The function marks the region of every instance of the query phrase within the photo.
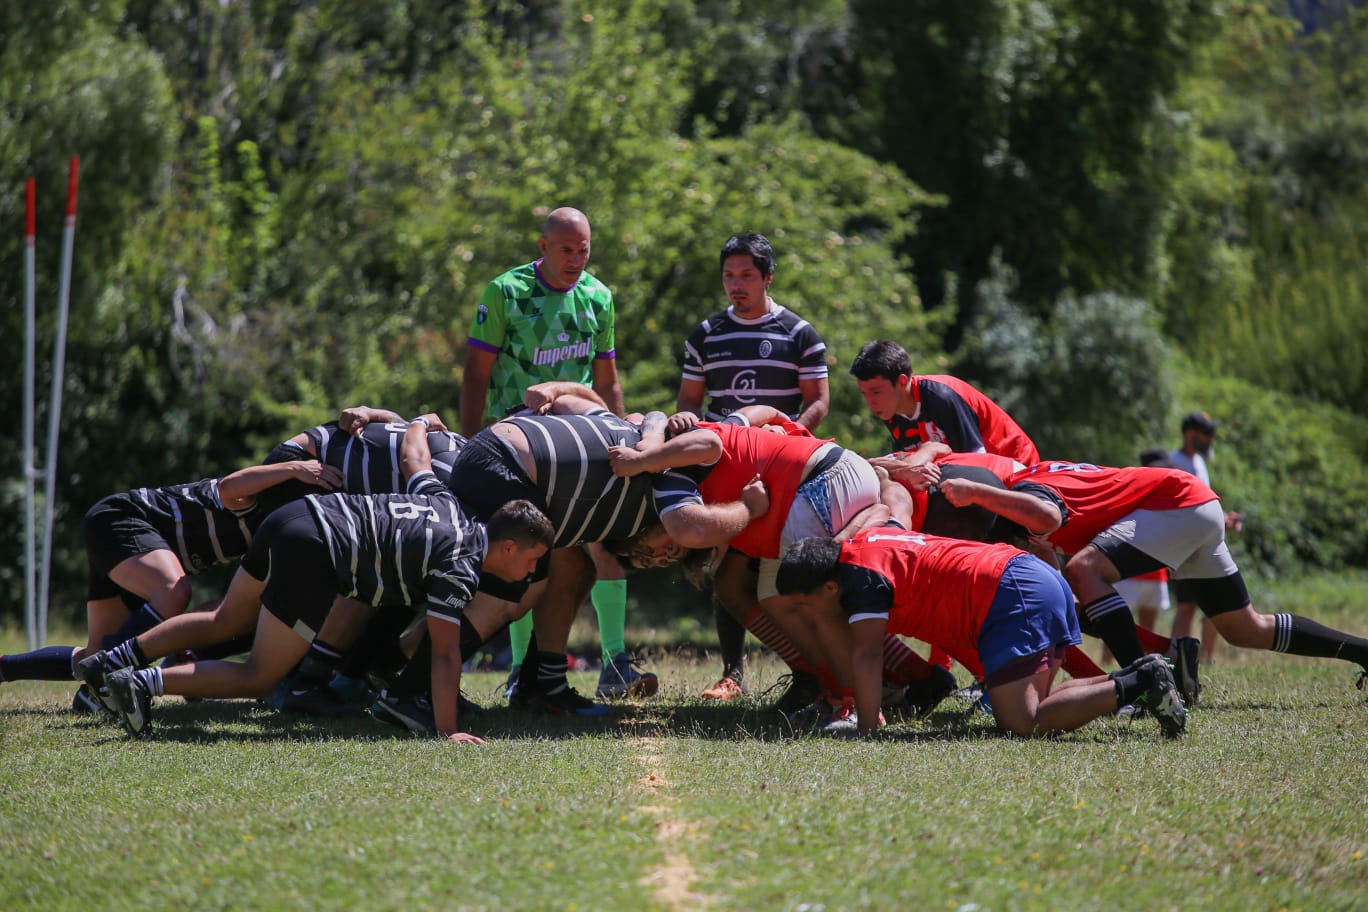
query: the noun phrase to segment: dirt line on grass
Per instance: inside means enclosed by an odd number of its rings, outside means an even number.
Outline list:
[[[638,742],[647,774],[638,781],[639,786],[647,791],[655,800],[652,804],[640,806],[640,811],[656,817],[656,838],[662,850],[663,862],[642,878],[640,882],[653,888],[656,897],[664,907],[674,910],[694,910],[715,908],[714,898],[691,887],[699,879],[686,851],[695,838],[696,827],[689,821],[675,816],[674,799],[669,790],[664,759],[658,751],[660,744],[657,738],[641,738]]]

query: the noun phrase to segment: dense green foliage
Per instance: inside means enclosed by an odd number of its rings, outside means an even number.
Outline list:
[[[202,4],[171,0],[87,0],[74,4],[10,4],[0,11],[0,223],[1,357],[21,363],[23,177],[39,179],[40,340],[51,339],[66,157],[81,154],[83,168],[59,490],[57,595],[74,609],[84,574],[77,519],[110,491],[219,474],[257,458],[273,443],[357,401],[454,415],[472,303],[492,276],[533,256],[541,217],[557,204],[582,207],[595,224],[593,271],[616,292],[623,385],[634,408],[673,403],[683,336],[696,320],[723,306],[715,252],[735,230],[768,233],[780,257],[774,296],[815,323],[831,350],[833,412],[824,431],[869,452],[884,444],[845,370],[858,345],[878,336],[902,340],[924,370],[959,371],[1013,411],[1050,454],[1128,462],[1140,446],[1171,440],[1180,411],[1201,405],[1228,421],[1216,485],[1253,517],[1243,543],[1261,570],[1364,564],[1350,540],[1368,506],[1361,475],[1368,327],[1361,256],[1368,233],[1365,10],[1331,4],[1315,32],[1253,0],[1157,0],[1106,6],[1072,0],[805,0],[798,2],[619,0],[592,7],[552,0],[351,0]],[[1326,487],[1314,497],[1288,497],[1272,484],[1271,455],[1302,445],[1317,453]],[[0,509],[20,514],[17,434],[0,442]],[[1303,398],[1318,401],[1314,433],[1271,421],[1257,440],[1245,415],[1304,413]],[[18,560],[0,563],[0,605],[18,606]],[[20,371],[0,376],[5,405],[20,415]],[[18,522],[0,526],[0,550],[21,554]]]

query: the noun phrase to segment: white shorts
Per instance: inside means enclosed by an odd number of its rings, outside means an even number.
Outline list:
[[[1134,511],[1098,535],[1094,542],[1107,538],[1125,543],[1154,558],[1170,569],[1172,579],[1220,579],[1239,572],[1224,540],[1225,526],[1224,508],[1219,500],[1213,500],[1199,506],[1160,511],[1140,510]]]
[[[1126,601],[1132,610],[1151,608],[1161,612],[1169,610],[1171,606],[1167,582],[1159,580],[1134,578],[1119,581],[1113,586]]]
[[[878,503],[879,481],[873,468],[863,457],[846,449],[834,465],[801,485],[787,515],[780,539],[780,553],[799,540],[812,537],[831,538],[848,524],[859,512]],[[779,559],[761,559],[757,595],[762,600],[778,595],[776,582]],[[819,461],[824,448],[813,456]]]

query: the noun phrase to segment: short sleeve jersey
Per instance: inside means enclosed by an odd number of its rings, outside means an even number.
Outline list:
[[[700,322],[686,341],[681,372],[685,380],[704,380],[709,397],[705,418],[717,421],[745,406],[758,404],[772,407],[794,418],[802,408],[801,381],[827,378],[826,347],[814,328],[806,321],[777,304],[763,316],[752,319],[738,318],[731,307]]]
[[[193,483],[156,488],[140,488],[105,500],[112,501],[123,500],[169,544],[186,571],[192,574],[239,559],[246,553],[256,527],[266,514],[254,506],[238,513],[225,508],[220,500],[218,479],[204,479]]]
[[[400,459],[401,447],[408,428],[404,423],[369,423],[363,428],[360,437],[355,437],[341,432],[336,422],[330,422],[305,431],[319,457],[319,461],[336,468],[343,473],[343,492],[360,494],[404,493],[405,485]],[[451,467],[465,443],[465,438],[455,432],[430,430],[427,435],[433,471],[444,484],[450,476]]]
[[[592,361],[615,358],[615,310],[610,289],[587,272],[582,274],[574,288],[564,292],[552,290],[539,278],[538,261],[511,269],[490,283],[481,296],[469,334],[468,345],[496,354],[486,405],[486,416],[498,420],[522,408],[524,391],[534,384],[551,381],[570,381],[588,384],[592,382]]]
[[[537,475],[537,486],[554,529],[554,547],[564,547],[581,543],[622,539],[660,521],[658,509],[689,491],[672,495],[667,492],[663,475],[641,475],[626,479],[613,475],[607,449],[613,445],[634,446],[642,439],[637,427],[603,409],[579,415],[517,417],[509,420],[526,435]]]
[[[336,493],[305,498],[332,557],[339,593],[374,606],[426,608],[427,615],[459,623],[464,607],[478,587],[481,565],[488,546],[485,527],[468,516],[455,496],[429,471],[412,476],[405,494],[354,495]]]
[[[1219,499],[1214,492],[1194,476],[1179,470],[1153,467],[1101,467],[1089,464],[1052,461],[1031,466],[1014,475],[1008,484],[1010,489],[1028,493],[1053,503],[1060,509],[1064,523],[1046,539],[1066,554],[1076,554],[1102,532],[1136,510],[1163,511],[1197,506]]]
[[[722,440],[723,455],[697,482],[702,502],[712,504],[738,501],[745,485],[758,475],[764,482],[771,501],[765,515],[751,521],[741,533],[729,542],[729,546],[755,558],[778,558],[783,527],[803,479],[803,472],[811,456],[829,442],[814,437],[777,434],[757,428],[729,423],[700,423],[699,428],[716,433]]]
[[[886,526],[861,532],[842,545],[838,569],[842,607],[852,622],[871,617],[887,618],[888,632],[912,637],[946,648],[976,649],[982,625],[991,607],[1008,561],[1025,553],[1006,544],[988,544],[937,537]]]
[[[917,405],[913,415],[896,414],[887,423],[896,450],[910,450],[930,441],[945,443],[957,452],[984,452],[1009,457],[1025,465],[1033,465],[1041,460],[1033,442],[1008,414],[989,398],[966,382],[947,375],[926,375],[912,378],[910,391]]]

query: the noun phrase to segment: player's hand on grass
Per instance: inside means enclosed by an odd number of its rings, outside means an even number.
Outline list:
[[[477,736],[464,732],[455,732],[446,737],[449,742],[460,744],[486,744],[485,740]]]

